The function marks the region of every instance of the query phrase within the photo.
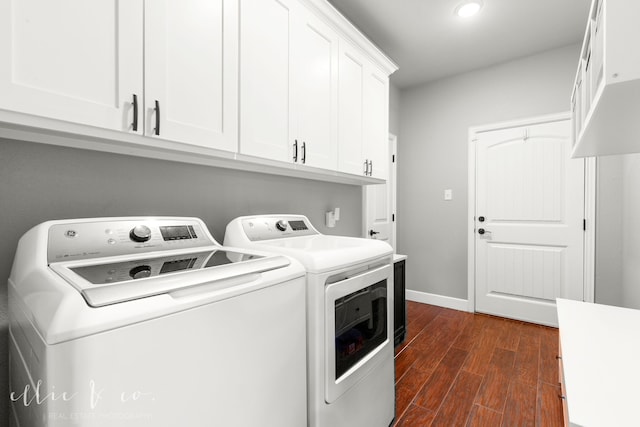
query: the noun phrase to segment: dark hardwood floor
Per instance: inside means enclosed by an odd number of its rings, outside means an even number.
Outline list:
[[[558,329],[496,317],[453,310],[408,301],[408,329],[406,342],[396,349],[396,427],[429,426],[510,426],[535,426],[550,427],[563,425],[562,404],[558,379]]]

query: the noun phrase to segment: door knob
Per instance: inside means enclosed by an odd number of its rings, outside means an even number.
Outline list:
[[[482,228],[479,228],[478,230],[478,234],[483,235],[485,234],[486,230]]]
[[[372,229],[369,232],[369,236],[373,237],[374,235],[379,234],[381,233],[379,232],[377,232]]]

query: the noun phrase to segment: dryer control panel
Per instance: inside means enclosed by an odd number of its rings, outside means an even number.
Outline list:
[[[89,220],[85,222],[79,221],[53,224],[49,229],[48,236],[47,257],[48,263],[96,258],[111,256],[200,247],[218,245],[208,232],[206,226],[197,218],[128,218],[124,219]]]
[[[258,241],[289,237],[313,235],[320,233],[314,228],[306,217],[302,215],[274,215],[272,216],[261,216],[242,218],[242,226],[244,233],[249,241]]]

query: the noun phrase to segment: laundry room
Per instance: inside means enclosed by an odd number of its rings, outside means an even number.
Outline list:
[[[640,324],[640,186],[640,83],[640,59],[629,47],[640,35],[631,17],[640,16],[640,6],[619,0],[521,1],[463,0],[234,0],[166,2],[102,0],[98,3],[0,0],[0,231],[0,424],[18,427],[212,425],[264,426],[599,425],[627,425],[639,394],[632,385],[640,376],[633,360],[640,350],[629,337]],[[604,379],[585,374],[607,361],[606,350],[625,355]],[[121,355],[125,342],[135,362]],[[479,10],[467,18],[466,3]]]

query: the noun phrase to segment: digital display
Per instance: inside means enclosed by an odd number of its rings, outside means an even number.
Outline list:
[[[161,226],[160,229],[162,236],[165,241],[176,240],[181,240],[186,239],[197,238],[194,231],[192,226]]]
[[[163,263],[161,268],[159,274],[171,273],[177,271],[186,270],[192,268],[198,258],[190,258],[188,259],[176,260]]]
[[[308,229],[304,221],[300,220],[295,220],[297,221],[290,221],[288,222],[292,230],[295,231],[308,230]]]

